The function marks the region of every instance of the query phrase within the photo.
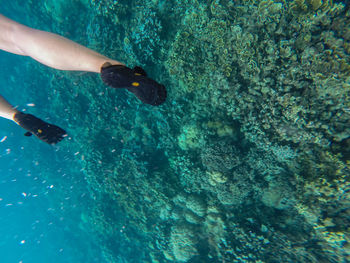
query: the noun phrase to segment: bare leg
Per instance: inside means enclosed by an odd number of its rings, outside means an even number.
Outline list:
[[[157,106],[163,103],[168,95],[165,86],[160,84],[147,76],[146,72],[141,67],[136,67],[133,69],[127,67],[120,62],[106,57],[94,51],[56,34],[38,30],[27,27],[0,15],[0,49],[20,55],[29,56],[38,61],[52,68],[63,70],[86,71],[101,73],[101,77],[104,83],[114,88],[125,88],[143,102],[150,105]]]
[[[6,118],[10,120],[14,120],[14,115],[20,111],[17,110],[11,105],[0,95],[0,117]]]
[[[107,62],[113,65],[123,65],[121,62],[110,59],[94,51],[61,36],[51,33],[30,28],[0,15],[0,49],[13,53],[30,57],[50,67],[62,70],[86,71],[99,73],[103,64]]]

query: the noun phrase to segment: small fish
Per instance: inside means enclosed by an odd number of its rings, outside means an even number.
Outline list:
[[[4,136],[0,141],[0,143],[4,142],[7,138],[7,136]]]
[[[26,105],[29,107],[35,107],[35,104],[33,103],[27,103]]]

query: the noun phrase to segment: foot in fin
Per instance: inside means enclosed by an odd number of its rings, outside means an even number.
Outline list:
[[[55,144],[61,141],[66,136],[66,131],[55,125],[46,122],[30,114],[26,114],[21,112],[17,112],[14,117],[14,121],[20,125],[23,128],[29,132],[25,132],[25,136],[30,136],[33,134],[41,140],[49,144]]]
[[[136,97],[144,103],[156,106],[160,105],[165,102],[167,96],[167,92],[165,86],[160,84],[147,76],[147,74],[142,68],[137,66],[133,69],[127,67],[122,65],[111,65],[107,62],[101,69],[101,77],[104,83],[114,88],[125,88],[129,91],[133,93]]]

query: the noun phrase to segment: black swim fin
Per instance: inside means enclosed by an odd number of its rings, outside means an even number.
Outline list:
[[[125,88],[132,93],[139,99],[144,103],[156,106],[160,105],[165,102],[167,96],[167,92],[165,86],[160,84],[154,80],[148,77],[146,72],[140,67],[136,67],[132,69],[122,65],[108,65],[101,68],[101,77],[104,83],[114,88]]]
[[[66,135],[66,131],[55,125],[46,122],[30,114],[26,114],[21,112],[19,112],[14,115],[14,121],[20,125],[20,126],[28,131],[23,135],[27,136],[31,136],[33,134],[41,140],[49,144],[55,144],[61,141]]]
[[[144,69],[138,66],[135,66],[133,69],[135,73],[135,74],[139,74],[143,76],[147,77],[147,74]]]

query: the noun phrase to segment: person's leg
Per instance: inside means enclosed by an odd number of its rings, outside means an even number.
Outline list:
[[[10,120],[14,120],[14,115],[20,111],[17,110],[8,102],[0,95],[0,117],[2,117]]]
[[[89,71],[92,72],[100,73],[102,65],[107,62],[113,65],[123,65],[121,62],[110,59],[92,50],[87,48],[61,36],[51,33],[30,28],[0,15],[0,49],[13,53],[30,57],[50,67],[62,70]]]
[[[50,67],[63,70],[87,71],[100,73],[104,83],[114,88],[125,88],[132,93],[143,102],[155,106],[157,106],[165,102],[167,95],[166,87],[148,77],[146,73],[142,68],[138,67],[131,69],[118,61],[110,59],[94,51],[65,38],[55,34],[34,29],[27,27],[0,15],[0,49],[20,55],[29,56],[38,61]]]

